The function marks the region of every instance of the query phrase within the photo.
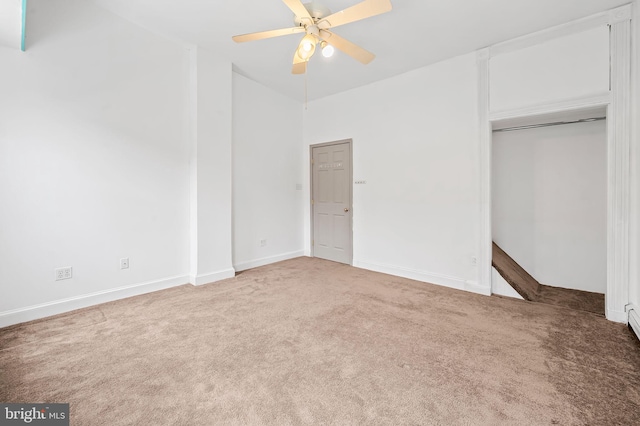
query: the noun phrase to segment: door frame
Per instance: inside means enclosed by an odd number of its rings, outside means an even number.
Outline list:
[[[349,265],[353,266],[353,142],[351,138],[347,139],[309,145],[310,187],[309,195],[310,217],[310,256],[315,258],[314,247],[314,206],[312,202],[313,198],[313,182],[313,149],[319,147],[345,144],[348,144],[350,157],[349,172],[349,183],[348,187],[349,191],[349,207],[350,205],[349,226],[350,250],[349,256],[350,260]]]
[[[630,254],[629,228],[631,220],[631,161],[630,154],[631,132],[631,92],[630,84],[631,54],[631,5],[628,4],[567,24],[477,51],[478,77],[479,150],[480,231],[478,249],[478,284],[490,292],[492,287],[491,278],[492,254],[491,205],[492,190],[491,173],[492,127],[494,122],[505,119],[597,107],[607,107],[607,128],[607,289],[605,295],[605,316],[611,321],[627,323],[628,317],[626,310],[629,302]],[[610,29],[610,92],[601,95],[504,111],[493,112],[490,108],[489,97],[490,88],[489,63],[492,57],[561,36],[607,24]]]

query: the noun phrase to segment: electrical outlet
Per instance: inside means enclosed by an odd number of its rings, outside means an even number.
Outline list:
[[[72,278],[72,267],[61,267],[63,268],[59,268],[55,269],[55,281],[63,280]]]
[[[265,247],[267,245],[267,241],[266,239],[262,239],[261,241],[260,239],[260,245],[261,247]]]
[[[121,258],[120,261],[120,269],[128,269],[129,267],[129,258]]]

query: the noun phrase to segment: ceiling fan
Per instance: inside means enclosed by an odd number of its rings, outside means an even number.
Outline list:
[[[331,56],[334,47],[364,64],[368,64],[375,58],[374,54],[334,33],[329,29],[387,12],[393,8],[390,0],[365,0],[355,5],[333,14],[328,8],[315,1],[303,4],[301,0],[282,0],[294,14],[295,27],[258,32],[234,36],[233,40],[238,43],[300,33],[305,33],[294,53],[292,74],[302,74],[306,72],[307,63],[314,53],[318,43],[322,49],[323,56]]]

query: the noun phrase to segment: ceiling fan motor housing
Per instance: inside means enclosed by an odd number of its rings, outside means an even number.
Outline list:
[[[323,5],[318,2],[313,1],[303,4],[313,19],[315,24],[321,19],[332,14],[329,8]],[[301,19],[294,15],[294,21],[295,25],[300,26],[306,25],[310,24],[303,19]]]

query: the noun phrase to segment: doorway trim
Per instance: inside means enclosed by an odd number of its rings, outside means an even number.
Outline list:
[[[479,241],[478,246],[478,282],[480,286],[491,288],[492,246],[491,212],[492,190],[491,174],[492,124],[501,119],[532,116],[543,114],[591,108],[595,106],[606,106],[607,110],[607,284],[605,298],[605,308],[606,318],[612,321],[627,323],[628,319],[625,307],[629,302],[629,276],[630,256],[629,233],[631,197],[630,187],[631,93],[630,83],[631,71],[631,5],[626,5],[599,14],[478,51],[477,55],[478,73],[478,85],[480,205]],[[490,112],[489,64],[491,57],[555,38],[607,24],[610,28],[610,92],[603,95],[494,113]]]
[[[351,241],[349,257],[350,259],[349,265],[353,266],[353,216],[354,212],[353,207],[353,142],[351,138],[347,139],[309,145],[309,159],[310,189],[309,193],[310,221],[310,256],[315,258],[314,247],[314,206],[312,202],[313,198],[313,149],[319,147],[337,145],[348,143],[349,147],[350,161],[349,186],[349,203],[351,215],[349,215],[349,237]]]

